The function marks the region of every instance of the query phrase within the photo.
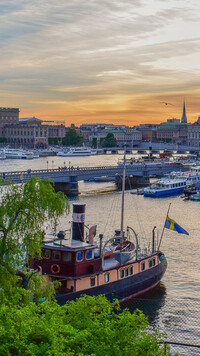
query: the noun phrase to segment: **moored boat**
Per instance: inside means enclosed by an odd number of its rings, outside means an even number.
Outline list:
[[[2,150],[7,159],[32,159],[37,158],[40,156],[35,153],[31,151],[20,150],[7,148]]]
[[[92,150],[91,148],[84,146],[80,147],[72,147],[68,149],[64,149],[58,152],[57,155],[60,156],[87,156],[94,155],[98,152],[96,150]]]
[[[147,197],[159,197],[172,195],[177,194],[181,194],[185,188],[188,183],[187,179],[185,178],[173,178],[175,179],[167,178],[162,178],[157,182],[153,184],[149,187],[144,188],[144,196]]]
[[[83,294],[94,295],[104,294],[109,299],[117,298],[121,301],[141,294],[146,292],[158,284],[164,274],[167,267],[167,262],[163,253],[155,246],[154,233],[153,235],[151,248],[143,250],[140,248],[137,235],[131,227],[127,227],[127,235],[126,237],[123,230],[125,169],[125,164],[124,162],[122,201],[121,222],[121,229],[115,231],[115,235],[112,237],[103,245],[103,235],[99,234],[99,244],[94,241],[97,227],[93,226],[89,229],[89,235],[85,237],[84,231],[85,213],[85,204],[73,204],[73,211],[72,234],[71,238],[67,239],[63,230],[53,240],[43,241],[42,254],[42,259],[35,257],[29,259],[29,267],[37,269],[47,277],[47,279],[59,281],[61,285],[58,290],[57,299],[60,304],[70,300],[74,300]],[[135,243],[132,242],[133,238]]]
[[[6,158],[6,156],[4,152],[2,151],[0,151],[0,160],[5,160]]]

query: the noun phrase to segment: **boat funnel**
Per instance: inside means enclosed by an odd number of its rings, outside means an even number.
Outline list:
[[[85,204],[73,204],[73,213],[72,232],[72,238],[73,240],[77,240],[84,241],[84,231],[85,213]]]

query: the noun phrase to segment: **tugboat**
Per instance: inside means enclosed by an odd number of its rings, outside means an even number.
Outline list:
[[[89,230],[89,235],[85,237],[84,229],[85,215],[85,204],[73,204],[73,211],[72,234],[71,238],[67,239],[64,231],[60,231],[54,240],[44,241],[42,249],[42,255],[41,259],[36,257],[29,260],[29,266],[34,269],[38,269],[43,274],[50,280],[55,280],[60,281],[60,286],[56,297],[59,303],[63,304],[70,300],[74,300],[84,294],[95,296],[103,293],[108,299],[112,300],[116,298],[122,301],[139,295],[146,292],[157,285],[163,276],[167,267],[167,262],[163,253],[155,248],[154,233],[152,239],[152,245],[151,249],[142,251],[139,246],[137,235],[131,227],[127,227],[127,232],[126,237],[123,228],[124,202],[125,170],[125,153],[124,160],[121,222],[121,229],[116,231],[114,236],[103,245],[103,235],[99,234],[99,245],[94,240],[96,233],[96,226],[92,226]],[[134,238],[134,243],[130,240]]]

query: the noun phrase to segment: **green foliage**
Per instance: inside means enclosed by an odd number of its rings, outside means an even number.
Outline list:
[[[59,138],[57,137],[48,137],[48,141],[49,145],[58,145],[59,141]]]
[[[83,137],[79,135],[78,134],[76,130],[74,129],[69,129],[71,130],[67,131],[64,138],[62,138],[62,144],[66,146],[74,146],[82,144],[83,140]]]
[[[29,281],[32,276],[27,276],[26,262],[29,255],[33,256],[36,254],[40,255],[43,238],[43,223],[47,220],[51,223],[57,219],[69,210],[69,204],[67,199],[62,192],[55,193],[54,189],[51,183],[47,181],[43,181],[34,177],[32,177],[27,183],[18,185],[4,185],[0,186],[0,285],[5,295],[13,295],[13,290],[18,293],[15,289],[18,285],[19,279],[23,279],[22,287],[27,289]],[[34,275],[35,283],[38,284],[37,277]],[[2,297],[2,292],[0,295]]]
[[[104,147],[116,147],[117,145],[117,141],[113,133],[108,133],[104,140],[103,140],[101,144],[103,148]]]
[[[92,145],[95,149],[97,146],[97,137],[93,137],[92,141]]]
[[[90,356],[149,356],[164,355],[163,345],[158,343],[162,338],[156,331],[151,333],[146,330],[148,323],[146,318],[143,313],[137,310],[132,314],[127,310],[121,311],[118,302],[111,303],[103,296],[94,297],[84,296],[75,302],[70,302],[63,306],[59,306],[56,302],[46,302],[38,304],[30,303],[28,306],[18,307],[11,305],[3,305],[0,311],[0,355],[36,356],[38,355],[61,356],[65,355],[72,356],[81,356],[85,355]],[[165,355],[170,355],[168,349]]]

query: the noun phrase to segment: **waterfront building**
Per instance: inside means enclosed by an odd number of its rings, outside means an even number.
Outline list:
[[[175,133],[177,129],[180,125],[180,120],[178,119],[172,118],[174,119],[168,119],[167,122],[164,122],[160,124],[157,128],[157,140],[167,142],[174,142],[174,135],[176,138],[176,134]]]
[[[19,120],[19,123],[6,124],[3,129],[3,134],[6,140],[6,143],[10,144],[15,147],[19,146],[33,148],[44,148],[48,147],[48,125],[42,125],[42,120],[41,120],[34,117],[30,118],[23,118]]]
[[[137,125],[137,129],[141,132],[142,136],[142,141],[155,142],[157,139],[157,129],[158,125],[154,124],[142,124],[138,126]]]
[[[8,123],[4,125],[3,130],[3,136],[6,140],[6,143],[16,147],[20,146],[24,147],[33,148],[48,148],[48,138],[61,138],[65,136],[65,125],[63,124],[53,125],[49,125],[45,123],[46,122],[35,117],[29,117],[27,118],[20,118],[17,123]]]
[[[197,121],[194,123],[189,125],[188,128],[188,145],[191,146],[200,146],[200,116]]]
[[[100,129],[92,135],[90,136],[90,140],[92,143],[93,138],[97,138],[97,143],[101,143],[103,139],[107,136],[108,133],[112,133],[115,137],[117,141],[117,146],[122,148],[125,143],[126,143],[128,147],[132,147],[142,141],[142,134],[140,131],[133,128],[127,128],[129,127],[123,128],[116,128],[118,127],[111,129],[106,128],[104,129]]]
[[[12,108],[0,107],[0,137],[3,137],[3,128],[6,124],[10,123],[9,124],[15,123],[16,125],[19,121],[19,108]]]
[[[99,124],[95,123],[93,124],[82,124],[80,127],[80,133],[83,138],[84,142],[87,143],[92,141],[92,139],[95,135],[98,130],[102,130],[106,128],[106,124]]]
[[[62,124],[47,125],[48,127],[48,138],[61,138],[65,137],[65,134],[66,130],[65,125],[61,123]]]

